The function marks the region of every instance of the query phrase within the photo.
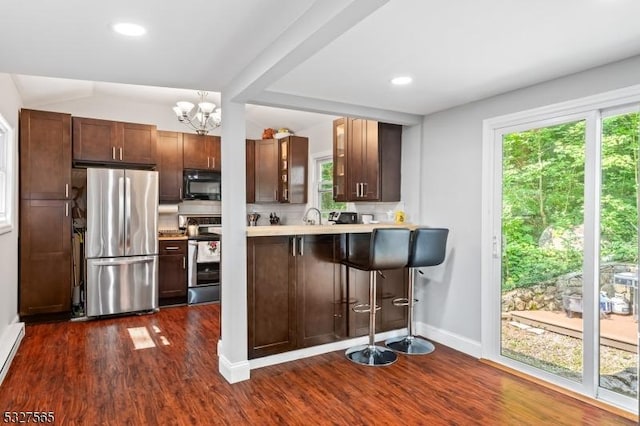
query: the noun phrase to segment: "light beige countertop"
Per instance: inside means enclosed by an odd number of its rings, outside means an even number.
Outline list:
[[[188,238],[189,237],[185,235],[183,236],[162,236],[158,237],[159,242],[160,241],[177,240],[187,240]]]
[[[392,227],[414,229],[420,226],[408,223],[399,224],[379,223],[377,224],[349,224],[327,225],[278,225],[247,227],[247,237],[270,236],[301,235],[339,234],[356,233],[370,233],[376,228],[387,228]]]

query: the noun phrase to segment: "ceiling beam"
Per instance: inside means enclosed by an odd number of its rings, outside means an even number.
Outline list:
[[[266,91],[252,98],[250,103],[265,106],[282,108],[286,108],[311,112],[362,118],[391,123],[405,125],[414,125],[422,123],[424,117],[419,115],[375,108],[358,105],[293,95],[270,91]]]
[[[247,103],[258,97],[264,90],[321,49],[337,38],[388,2],[390,0],[317,0],[294,22],[285,29],[282,34],[267,48],[260,54],[222,90],[224,96],[236,102]]]

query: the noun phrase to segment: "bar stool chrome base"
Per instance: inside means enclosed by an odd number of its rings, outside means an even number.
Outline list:
[[[411,336],[403,336],[394,338],[385,340],[385,345],[391,350],[405,354],[412,355],[420,355],[432,353],[435,349],[434,345],[430,342],[419,337]]]
[[[346,357],[353,362],[361,365],[376,366],[385,366],[390,365],[396,362],[398,357],[396,353],[383,347],[374,345],[362,345],[350,348],[345,353]]]

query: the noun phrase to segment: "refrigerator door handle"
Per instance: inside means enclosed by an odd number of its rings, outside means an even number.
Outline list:
[[[113,266],[126,265],[146,263],[153,262],[156,257],[150,256],[145,257],[125,258],[99,260],[92,263],[95,266]]]
[[[118,204],[118,244],[120,253],[125,254],[125,228],[124,230],[125,213],[124,209],[125,209],[124,203],[122,201],[124,198],[124,178],[119,176],[118,181],[118,196],[120,201]]]
[[[125,191],[125,203],[124,201],[125,209],[125,253],[129,254],[131,247],[130,225],[131,223],[131,178],[125,176],[125,184],[126,182]]]

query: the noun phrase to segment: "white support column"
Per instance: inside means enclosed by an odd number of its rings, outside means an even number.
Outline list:
[[[221,268],[221,338],[218,344],[219,370],[228,382],[233,383],[249,379],[250,369],[247,357],[247,323],[246,226],[246,141],[245,104],[231,102],[222,92],[222,104],[223,118],[221,155],[224,160],[222,166],[222,234],[221,243],[222,247]]]

